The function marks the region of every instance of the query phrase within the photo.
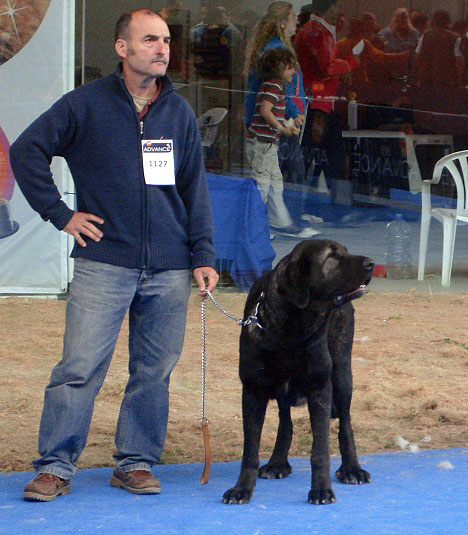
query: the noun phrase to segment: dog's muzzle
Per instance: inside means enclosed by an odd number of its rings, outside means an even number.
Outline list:
[[[362,297],[365,293],[366,292],[367,284],[363,284],[357,289],[350,293],[338,296],[333,299],[333,304],[336,306],[340,306],[346,302]]]

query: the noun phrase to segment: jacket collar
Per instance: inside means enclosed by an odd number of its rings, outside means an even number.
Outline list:
[[[310,21],[314,21],[319,24],[320,24],[326,28],[333,36],[336,41],[336,30],[335,26],[331,25],[324,19],[323,18],[316,15],[312,14],[309,19]]]
[[[160,78],[162,81],[162,86],[158,98],[160,98],[171,92],[175,90],[172,82],[167,74]],[[122,73],[122,64],[120,61],[115,72],[115,75],[122,84],[126,88]]]

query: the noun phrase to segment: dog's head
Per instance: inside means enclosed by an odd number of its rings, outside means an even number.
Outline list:
[[[296,246],[293,251],[281,260],[273,272],[273,283],[276,287],[277,292],[285,299],[299,308],[305,308],[311,300],[334,300],[338,303],[342,297],[350,296],[349,298],[358,297],[364,293],[364,288],[370,282],[375,262],[368,257],[352,255],[348,253],[347,249],[338,243],[331,240],[320,240],[314,239],[303,241]]]

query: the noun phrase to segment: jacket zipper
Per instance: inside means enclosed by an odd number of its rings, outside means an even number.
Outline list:
[[[144,210],[144,221],[143,244],[143,268],[146,268],[149,264],[149,238],[148,234],[149,220],[149,203],[146,184],[144,177],[144,170],[143,173],[143,188]],[[143,170],[143,157],[141,151],[141,142],[144,137],[144,121],[140,119],[139,123],[140,131],[140,148],[141,166]]]
[[[146,184],[143,171],[143,178],[144,198],[144,237],[143,235],[144,240],[143,244],[144,250],[143,252],[144,256],[143,260],[144,268],[150,266],[150,251],[149,228],[149,214],[150,210],[149,201]],[[152,111],[154,104],[147,113],[142,120],[139,121],[140,135],[140,141],[142,141],[144,137],[144,120]],[[142,171],[143,169],[143,158],[141,144],[140,142],[140,151],[141,165]]]
[[[143,159],[141,143],[144,133],[144,120],[139,120],[135,110],[135,115],[139,124],[139,144],[140,164],[143,175],[142,174],[143,182],[143,207],[144,211],[143,218],[144,222],[143,237],[143,268],[146,268],[149,264],[149,243],[148,237],[149,215],[149,202],[143,168]],[[122,76],[120,76],[120,81],[124,90],[133,106],[133,100],[126,86]],[[163,95],[164,98],[167,95]],[[152,111],[150,109],[148,113]]]

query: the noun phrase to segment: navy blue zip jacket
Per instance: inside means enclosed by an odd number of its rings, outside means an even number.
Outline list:
[[[20,189],[32,207],[45,220],[49,220],[60,230],[64,228],[74,213],[63,201],[53,181],[50,165],[53,156],[64,156],[73,176],[78,211],[100,216],[104,221],[103,225],[95,224],[104,232],[100,243],[86,238],[86,248],[75,244],[71,255],[128,268],[183,269],[214,265],[213,232],[210,202],[202,158],[201,145],[195,117],[187,102],[176,93],[168,77],[163,76],[161,92],[143,119],[143,133],[130,95],[119,70],[113,74],[80,87],[65,95],[28,127],[10,147],[11,165]],[[140,139],[162,139],[173,139],[176,185],[172,186],[145,185]]]

